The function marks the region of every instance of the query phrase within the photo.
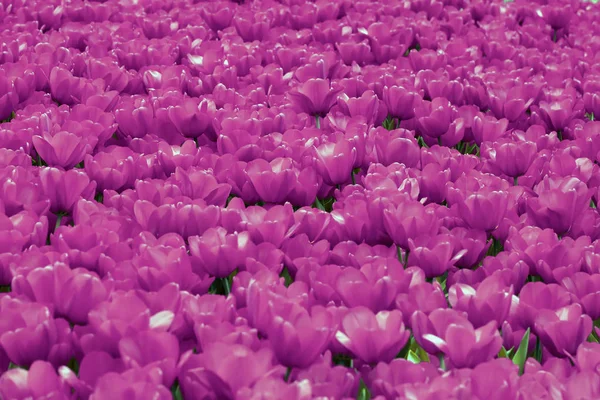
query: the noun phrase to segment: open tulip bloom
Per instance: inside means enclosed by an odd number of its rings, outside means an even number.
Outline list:
[[[600,399],[600,68],[600,7],[597,0],[288,0],[169,0],[103,1],[9,0],[0,3],[0,399],[162,400],[457,399]]]

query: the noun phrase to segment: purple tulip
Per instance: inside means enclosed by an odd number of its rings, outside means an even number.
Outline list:
[[[554,311],[555,310],[541,309],[535,319],[535,328],[543,345],[554,356],[561,357],[575,354],[579,345],[586,340],[592,331],[593,321],[589,316],[582,313],[582,307],[578,304],[573,304]]]
[[[387,398],[391,398],[399,396],[402,388],[407,388],[416,383],[421,383],[428,384],[436,377],[440,375],[432,363],[422,363],[416,364],[400,358],[392,360],[389,364],[383,363],[379,363],[368,375],[369,388],[371,389],[373,395],[381,395]]]
[[[436,310],[428,316],[418,311],[412,315],[412,325],[415,338],[420,345],[427,351],[432,354],[444,353],[448,358],[451,365],[456,368],[472,368],[478,364],[489,360],[497,354],[502,344],[502,339],[497,332],[497,323],[493,321],[479,328],[475,329],[464,315],[452,310]]]
[[[192,236],[188,238],[190,254],[198,259],[198,264],[203,270],[216,277],[223,278],[227,277],[237,268],[244,268],[247,257],[252,257],[255,251],[255,247],[251,240],[248,232],[228,234],[225,229],[221,227],[211,228],[204,232],[202,236]]]
[[[512,287],[508,289],[497,275],[492,275],[481,282],[476,289],[464,284],[456,284],[450,287],[448,294],[448,300],[453,309],[466,312],[471,323],[477,328],[481,327],[494,320],[500,327],[508,316],[513,301],[513,292]]]
[[[266,348],[255,352],[242,345],[229,345],[221,343],[215,343],[197,355],[188,354],[183,356],[183,361],[179,375],[179,381],[181,385],[182,396],[187,397],[203,398],[209,396],[226,399],[234,399],[240,390],[251,386],[268,374],[276,374],[279,369],[272,364],[273,355],[270,349]],[[238,367],[244,366],[244,373],[239,373]]]
[[[66,400],[72,398],[69,387],[60,378],[51,364],[43,361],[35,361],[28,370],[18,368],[10,370],[3,374],[0,378],[0,394],[3,398],[10,399],[43,398],[53,398],[59,400]]]
[[[341,92],[342,88],[332,88],[330,82],[325,79],[313,78],[302,83],[293,91],[287,92],[292,104],[297,111],[320,117],[325,116],[337,101],[337,95]]]
[[[550,228],[560,235],[567,233],[573,224],[577,212],[589,204],[591,195],[586,185],[578,179],[573,177],[565,178],[547,176],[534,189],[539,197],[527,199],[527,213],[532,218],[536,225],[543,229]]]
[[[162,375],[162,382],[166,387],[170,387],[173,383],[176,377],[177,372],[176,367],[179,356],[179,342],[175,336],[167,332],[143,331],[135,335],[121,339],[119,343],[119,351],[122,359],[125,366],[131,368],[160,368]]]
[[[402,86],[394,86],[388,87],[386,86],[383,90],[383,97],[382,99],[386,106],[390,115],[401,120],[406,120],[415,117],[415,109],[421,106],[423,100],[418,93]]]
[[[455,254],[454,245],[452,241],[452,237],[447,234],[441,234],[433,236],[421,236],[414,239],[408,239],[410,252],[407,260],[408,265],[419,267],[429,279],[443,275],[451,267],[466,253],[466,250],[460,250]]]
[[[350,141],[342,139],[334,143],[325,143],[315,148],[316,162],[316,166],[317,170],[322,177],[324,182],[332,186],[342,184],[349,181],[350,177],[356,158],[356,150]]]
[[[396,310],[392,311],[381,311],[376,314],[364,307],[357,307],[350,310],[342,321],[341,330],[336,333],[336,339],[346,348],[360,359],[366,363],[388,362],[394,359],[407,342],[410,335],[405,329],[402,319],[402,313]]]
[[[438,232],[440,224],[432,209],[424,206],[420,203],[416,201],[409,201],[407,200],[396,205],[392,205],[384,211],[384,222],[385,230],[396,244],[404,249],[409,249],[409,239],[414,239],[423,235],[434,235]]]
[[[448,307],[448,302],[440,285],[436,282],[432,284],[427,282],[422,282],[409,287],[407,292],[398,294],[395,301],[396,306],[402,313],[405,325],[411,327],[411,317],[415,311],[420,311],[428,315],[437,309],[443,309]]]
[[[268,331],[268,336],[278,361],[289,368],[305,368],[311,365],[322,351],[327,347],[334,334],[333,316],[325,308],[318,306],[313,307],[309,312],[298,306],[294,306],[288,315],[276,315]]]
[[[94,391],[89,398],[91,400],[99,400],[105,398],[109,398],[117,400],[124,400],[126,399],[139,400],[147,398],[153,398],[159,400],[166,400],[171,398],[171,392],[161,384],[161,371],[157,368],[148,368],[144,369],[136,368],[127,370],[121,374],[110,372],[99,378]]]

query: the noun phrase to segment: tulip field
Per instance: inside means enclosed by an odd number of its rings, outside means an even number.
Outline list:
[[[0,0],[0,400],[543,400],[600,400],[600,121],[600,45],[600,6],[593,0]]]

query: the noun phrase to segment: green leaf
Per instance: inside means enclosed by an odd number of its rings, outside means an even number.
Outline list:
[[[421,361],[419,357],[416,353],[411,350],[410,349],[407,356],[407,360],[415,364],[419,364]]]
[[[172,398],[175,400],[183,400],[183,397],[181,392],[179,383],[176,381],[171,388]]]
[[[588,336],[587,341],[593,343],[599,343],[598,339],[597,339],[595,334],[593,332]]]
[[[366,386],[363,380],[361,379],[357,397],[357,400],[370,400],[371,396],[371,394],[369,390]]]
[[[512,360],[515,364],[519,366],[519,370],[521,375],[523,374],[524,370],[524,366],[527,358],[529,341],[530,335],[530,329],[528,328],[523,337],[520,343],[519,347],[514,356]]]

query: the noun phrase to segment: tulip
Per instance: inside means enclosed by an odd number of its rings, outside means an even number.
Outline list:
[[[198,264],[203,270],[216,277],[221,278],[227,277],[237,268],[241,269],[245,266],[246,258],[253,256],[255,251],[255,247],[251,240],[248,232],[230,234],[222,227],[210,228],[201,236],[191,236],[188,240],[191,255],[198,259]]]
[[[182,395],[186,398],[204,398],[208,396],[225,399],[235,399],[237,394],[241,389],[250,387],[267,374],[277,372],[277,368],[273,366],[272,361],[273,354],[267,347],[255,352],[242,345],[229,345],[221,343],[214,343],[200,354],[183,356],[186,361],[182,364],[179,379]],[[238,369],[242,365],[245,373],[241,373]]]
[[[137,368],[128,370],[121,374],[110,372],[102,376],[98,381],[94,390],[89,399],[92,400],[98,400],[108,398],[122,400],[127,399],[138,400],[150,398],[158,400],[166,400],[172,398],[170,391],[161,384],[161,372],[159,368],[145,369],[141,369]]]
[[[356,150],[350,141],[342,139],[334,143],[326,143],[314,148],[316,156],[316,166],[317,170],[322,177],[324,182],[333,186],[343,184],[349,180],[356,158]]]
[[[325,308],[318,306],[313,307],[309,312],[296,305],[288,315],[276,315],[268,331],[268,336],[277,359],[281,364],[290,368],[305,368],[313,364],[318,356],[328,345],[334,333],[333,317]]]
[[[593,323],[592,319],[587,315],[583,314],[580,304],[573,304],[556,310],[550,310],[546,309],[540,310],[538,314],[535,318],[535,328],[544,347],[552,354],[557,357],[572,356],[577,352],[577,348],[581,343],[585,341],[592,331]]]
[[[330,82],[324,79],[313,78],[301,83],[295,90],[288,92],[289,99],[296,110],[306,113],[313,116],[321,117],[325,116],[337,101],[337,95],[341,92],[341,88],[332,89]]]
[[[0,378],[0,396],[7,399],[46,398],[62,399],[66,400],[71,398],[70,389],[59,377],[51,364],[44,361],[35,361],[28,370],[18,368],[10,370],[3,374]]]
[[[336,339],[346,348],[360,359],[366,363],[389,362],[394,359],[408,341],[410,334],[405,328],[402,319],[402,313],[396,310],[392,311],[381,311],[376,314],[364,307],[357,307],[350,310],[343,319],[341,329],[336,334]]]
[[[409,247],[410,250],[407,261],[408,265],[419,267],[429,279],[442,275],[450,268],[462,257],[466,250],[461,250],[454,254],[454,245],[449,235],[444,234],[433,236],[421,236],[415,239],[408,239]]]
[[[246,170],[249,179],[257,193],[263,201],[273,203],[281,203],[290,193],[293,189],[293,173],[292,169],[293,163],[291,159],[285,158],[276,158],[269,163],[263,159],[257,159],[248,163]]]
[[[394,243],[404,249],[409,249],[409,239],[414,239],[423,235],[433,235],[437,234],[440,224],[432,209],[424,206],[420,202],[407,200],[398,204],[397,206],[391,206],[384,210],[383,217],[385,230],[392,239]]]
[[[400,396],[401,389],[417,383],[421,383],[428,384],[439,375],[437,370],[432,363],[423,363],[415,364],[405,359],[397,358],[392,361],[388,364],[384,363],[379,363],[369,374],[367,379],[373,395],[382,395],[388,398],[394,398]]]
[[[383,101],[387,108],[390,115],[401,120],[406,120],[415,117],[415,112],[414,110],[420,106],[423,100],[419,94],[407,88],[400,86],[393,86],[389,87],[385,86],[383,90]]]
[[[121,339],[119,343],[119,350],[122,360],[126,367],[133,368],[138,368],[142,367],[151,368],[158,367],[162,372],[162,382],[166,387],[170,387],[173,383],[176,377],[176,367],[179,356],[179,342],[175,336],[167,332],[143,331],[135,335]]]
[[[527,200],[527,213],[532,218],[536,225],[543,229],[550,228],[554,230],[558,235],[562,235],[568,232],[571,228],[578,212],[588,205],[590,200],[590,193],[586,185],[578,179],[573,177],[564,178],[548,176],[533,189],[539,197],[531,198]]]
[[[512,288],[507,288],[500,279],[496,275],[492,275],[481,282],[476,289],[464,284],[456,284],[449,288],[448,299],[453,309],[466,312],[469,320],[476,328],[482,327],[491,321],[495,321],[500,327],[508,316],[513,301],[513,292]]]

